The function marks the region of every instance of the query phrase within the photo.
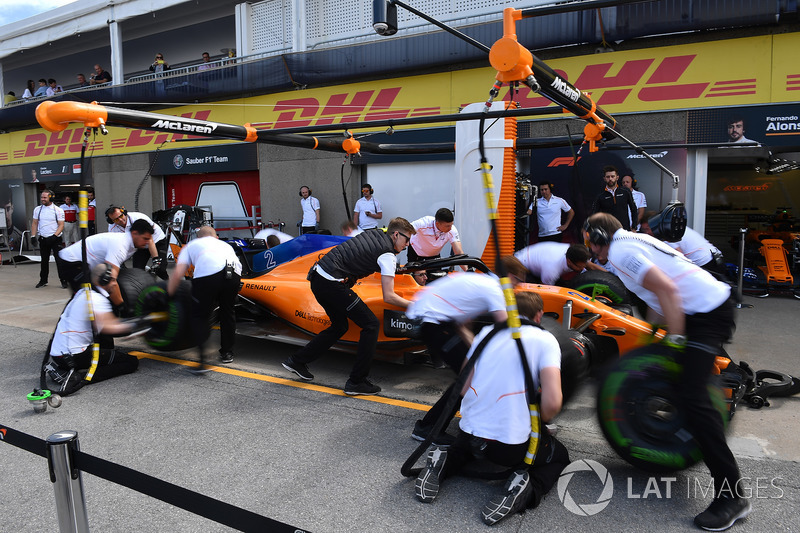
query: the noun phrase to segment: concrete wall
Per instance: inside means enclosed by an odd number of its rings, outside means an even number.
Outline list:
[[[138,154],[101,157],[93,159],[93,175],[95,187],[95,196],[97,203],[99,229],[105,229],[104,223],[101,219],[104,212],[109,205],[123,205],[130,211],[138,211],[150,215],[153,211],[164,208],[164,199],[163,182],[160,177],[149,177],[142,188],[139,198],[138,210],[135,206],[136,191],[150,167],[149,153]]]
[[[341,178],[344,155],[336,153],[261,144],[259,148],[262,218],[265,222],[270,220],[286,222],[286,232],[293,235],[298,235],[296,224],[302,217],[299,192],[301,186],[306,185],[312,189],[312,195],[320,200],[321,227],[329,229],[333,235],[340,234],[340,224],[347,219],[342,193]],[[344,175],[349,208],[351,212],[356,200],[360,197],[361,167],[347,162],[344,166]]]

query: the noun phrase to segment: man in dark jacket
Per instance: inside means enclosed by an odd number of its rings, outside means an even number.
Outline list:
[[[592,207],[592,213],[603,212],[609,213],[619,220],[625,230],[630,231],[631,227],[635,229],[638,225],[638,210],[630,190],[625,187],[618,186],[619,174],[615,166],[607,166],[603,168],[603,178],[606,185],[605,189],[595,200]]]
[[[312,292],[330,319],[331,325],[283,363],[283,367],[309,382],[314,378],[306,364],[318,358],[349,330],[348,318],[362,328],[355,362],[343,392],[349,395],[369,395],[379,393],[381,388],[367,379],[372,358],[376,348],[380,325],[375,315],[352,289],[357,280],[376,272],[381,272],[383,298],[386,303],[405,309],[411,303],[394,292],[394,279],[396,268],[396,256],[406,248],[416,229],[405,219],[399,217],[391,220],[386,231],[378,229],[368,230],[334,247],[311,268],[309,275]]]

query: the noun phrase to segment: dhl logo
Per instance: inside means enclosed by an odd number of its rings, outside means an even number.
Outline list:
[[[614,62],[593,64],[585,66],[573,83],[579,89],[586,92],[601,106],[606,106],[630,103],[632,98],[641,102],[665,102],[679,100],[687,100],[756,94],[757,82],[756,78],[681,83],[681,79],[697,57],[697,54],[664,57],[660,61],[656,58],[625,60],[617,69]],[[542,107],[551,103],[549,100],[534,93],[528,88],[524,86],[514,98],[523,108]],[[565,71],[557,69],[555,71],[560,77],[572,81]],[[508,99],[507,92],[504,99]]]
[[[28,134],[24,139],[25,148],[13,151],[14,158],[22,158],[57,155],[80,154],[84,129],[80,127],[75,129],[69,129],[59,132],[46,133],[42,132]],[[124,138],[111,140],[109,144],[111,148],[139,147],[151,144],[158,145],[168,140],[175,140],[193,138],[201,138],[184,134],[175,134],[134,129]],[[195,113],[185,113],[180,116],[187,118],[195,118],[199,120],[207,120],[211,112],[210,110],[203,110]],[[101,150],[105,147],[104,140],[93,140],[87,145],[87,150]]]
[[[331,95],[324,103],[316,98],[311,97],[277,101],[271,110],[279,115],[275,121],[252,123],[254,127],[261,129],[277,129],[310,126],[321,126],[331,124],[433,116],[440,114],[441,107],[394,108],[393,105],[401,91],[401,86],[377,90],[358,91],[353,94],[345,93]]]

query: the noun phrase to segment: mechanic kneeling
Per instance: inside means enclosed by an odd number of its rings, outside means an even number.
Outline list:
[[[112,306],[105,288],[114,281],[112,267],[105,262],[94,267],[91,273],[92,289],[82,288],[77,291],[62,313],[49,346],[50,361],[45,368],[51,379],[60,384],[62,393],[74,392],[92,364],[93,344],[96,340],[100,346],[99,363],[94,373],[87,382],[95,383],[121,375],[134,372],[138,367],[138,358],[115,349],[112,336],[126,335],[147,327],[149,321],[144,318],[122,321],[116,318],[112,312]],[[94,313],[94,323],[90,319],[90,312]]]
[[[520,354],[510,329],[500,329],[485,345],[482,356],[475,364],[472,375],[465,385],[461,408],[460,430],[453,445],[448,448],[436,446],[429,452],[425,468],[421,471],[415,483],[416,498],[425,503],[434,502],[443,479],[453,476],[470,460],[482,457],[495,464],[514,469],[502,492],[497,494],[484,507],[481,514],[484,523],[491,525],[508,516],[537,506],[545,494],[550,490],[569,461],[569,454],[565,447],[550,434],[543,424],[537,453],[530,468],[524,464],[531,432],[531,417],[526,395],[526,381]],[[541,422],[548,422],[560,411],[563,399],[560,373],[561,353],[558,342],[552,334],[535,325],[526,325],[521,328],[522,342],[535,389],[541,388],[539,410]],[[521,293],[516,296],[520,316],[531,318],[535,324],[542,319],[543,309],[542,297],[534,293]],[[476,336],[467,358],[473,358],[475,349],[487,335],[492,334],[492,326],[487,326]]]

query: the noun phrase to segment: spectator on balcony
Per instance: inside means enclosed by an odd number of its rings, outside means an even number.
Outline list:
[[[8,105],[8,104],[17,100],[15,93],[12,91],[10,91],[5,95],[4,100],[4,105]]]
[[[33,80],[28,80],[27,82],[25,91],[23,92],[22,99],[25,100],[32,98],[35,91],[34,82]]]
[[[84,87],[89,86],[89,82],[86,79],[84,74],[80,73],[76,76],[78,84],[78,87]]]
[[[98,64],[94,65],[95,74],[90,77],[89,84],[92,85],[96,85],[108,83],[112,82],[112,77],[110,73],[106,71]]]
[[[33,97],[43,97],[47,96],[48,85],[47,84],[47,80],[42,78],[38,82],[39,86],[34,93]]]
[[[54,96],[55,94],[63,92],[63,87],[57,83],[55,79],[51,78],[47,81],[48,85],[46,92],[46,96]]]
[[[198,66],[197,70],[200,71],[208,70],[208,69],[212,68],[212,66],[210,62],[210,56],[208,52],[203,52],[202,56],[202,60],[203,62]]]
[[[169,64],[165,61],[162,53],[157,53],[154,62],[150,65],[149,70],[155,73],[161,73],[170,69]]]

